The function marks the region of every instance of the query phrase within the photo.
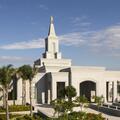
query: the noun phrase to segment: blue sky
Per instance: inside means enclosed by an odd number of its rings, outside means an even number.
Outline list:
[[[95,66],[104,66],[109,69],[113,69],[120,70],[120,13],[119,15],[120,7],[120,0],[0,0],[0,65],[5,65],[11,63],[15,65],[15,66],[19,66],[23,64],[32,64],[34,60],[38,59],[44,51],[44,38],[47,37],[49,24],[50,15],[54,16],[54,21],[56,32],[59,38],[60,42],[60,50],[64,58],[68,58],[72,59],[73,65],[88,66],[94,65]]]

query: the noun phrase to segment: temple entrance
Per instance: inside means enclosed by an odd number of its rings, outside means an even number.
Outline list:
[[[57,82],[57,97],[58,99],[66,97],[62,94],[61,90],[62,91],[64,88],[65,90],[65,82]]]
[[[94,99],[91,97],[96,95],[96,83],[91,81],[85,81],[81,83],[80,84],[80,96],[84,96],[89,100],[87,101],[94,102]]]

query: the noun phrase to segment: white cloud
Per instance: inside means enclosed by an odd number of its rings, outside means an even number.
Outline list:
[[[59,41],[60,39],[61,44],[68,46],[78,46],[76,47],[84,46],[88,49],[95,52],[102,52],[104,54],[115,56],[120,56],[120,25],[116,25],[114,26],[113,26],[106,28],[102,30],[97,31],[79,32],[75,32],[62,35],[59,36]],[[35,40],[20,42],[6,45],[0,46],[0,49],[8,49],[6,50],[15,49],[26,49],[43,48],[44,46],[44,39],[42,38],[38,38],[40,39]]]
[[[31,59],[33,58],[28,58],[15,56],[0,56],[0,62],[9,62],[7,63],[12,62],[16,62],[14,63],[19,62],[25,62],[33,60]]]
[[[86,40],[85,42],[85,38],[83,34],[84,33],[77,32],[73,32],[75,33],[70,33],[63,35],[59,36],[59,41],[60,39],[61,43],[67,46],[72,46],[70,45],[76,46],[80,46],[84,44],[85,44]]]
[[[82,17],[77,17],[71,18],[71,23],[76,27],[87,27],[91,25],[91,23],[87,21],[87,16],[80,16]]]
[[[42,4],[40,4],[39,7],[40,8],[44,10],[48,10],[48,7],[46,5]]]
[[[73,23],[77,23],[83,21],[87,19],[87,16],[82,16],[80,17],[73,17],[71,18],[72,22]]]
[[[0,49],[12,50],[15,49],[30,49],[39,48],[43,48],[44,47],[44,43],[43,39],[40,38],[40,39],[28,41],[18,42],[6,45],[0,46]]]
[[[96,31],[80,32],[69,33],[69,34],[64,35],[60,36],[60,37],[62,44],[68,45],[71,46],[85,46],[85,47],[93,52],[98,52],[106,55],[120,57],[120,25],[116,25],[114,26],[113,26],[106,28],[102,30]]]

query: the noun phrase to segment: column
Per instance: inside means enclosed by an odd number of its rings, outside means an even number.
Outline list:
[[[45,92],[42,92],[42,104],[45,104]]]
[[[57,91],[56,86],[57,82],[55,80],[55,83],[52,79],[52,100],[53,100],[57,98]]]
[[[117,101],[120,101],[120,81],[117,81]]]
[[[106,81],[104,82],[103,82],[102,86],[103,86],[102,90],[103,88],[102,92],[103,91],[104,102],[106,103],[107,102],[107,98],[105,97],[107,97],[106,93],[107,95],[106,90],[107,92],[106,88],[107,90],[107,85]]]
[[[17,84],[17,104],[22,104],[22,79],[20,79],[22,78],[18,79]]]
[[[47,102],[49,105],[51,100],[50,99],[50,90],[48,88],[48,98]]]
[[[113,100],[113,82],[111,80],[108,84],[108,102],[112,102]]]
[[[37,102],[37,91],[36,90],[35,83],[32,83],[32,96],[31,94],[32,98],[32,103],[34,106]]]
[[[113,97],[114,95],[113,101],[116,102],[117,100],[117,81],[114,81],[114,85],[113,92]]]

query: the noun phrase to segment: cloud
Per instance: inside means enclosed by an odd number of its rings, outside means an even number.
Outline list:
[[[82,16],[80,17],[73,17],[71,18],[72,22],[73,23],[77,23],[83,21],[87,19],[87,16]]]
[[[43,39],[39,38],[40,39],[34,40],[26,41],[13,43],[11,44],[0,46],[0,49],[10,50],[19,49],[19,50],[22,49],[20,50],[25,49],[30,49],[39,48],[43,48],[44,47],[44,43]]]
[[[83,33],[79,32],[73,32],[75,33],[70,33],[63,35],[59,36],[59,41],[60,39],[61,44],[68,46],[80,46],[84,44],[85,44],[86,41],[85,41]]]
[[[61,35],[58,37],[60,41],[61,44],[67,46],[74,46],[79,47],[83,46],[92,51],[93,52],[101,52],[102,54],[106,54],[106,55],[119,57],[120,55],[120,25],[118,24],[98,31],[94,31],[78,32],[66,33],[68,34]],[[6,45],[0,46],[0,49],[10,50],[15,49],[28,49],[43,48],[44,46],[44,39],[42,38],[38,38],[40,39],[27,41],[22,42],[14,43]]]
[[[79,27],[79,26],[83,27],[87,27],[91,25],[91,23],[87,21],[87,16],[80,16],[82,17],[77,17],[71,18],[71,22],[75,27]]]
[[[0,62],[9,62],[7,63],[12,62],[16,62],[14,63],[19,62],[27,62],[32,60],[32,58],[28,58],[15,56],[0,56]]]
[[[44,10],[48,10],[48,7],[46,5],[42,4],[40,4],[39,7],[40,8]]]
[[[96,31],[80,32],[75,32],[67,34],[60,36],[61,43],[68,46],[76,46],[78,47],[83,46],[90,50],[90,51],[98,53],[101,53],[105,55],[111,56],[120,57],[120,26],[118,23],[117,25],[111,26],[101,30]]]

